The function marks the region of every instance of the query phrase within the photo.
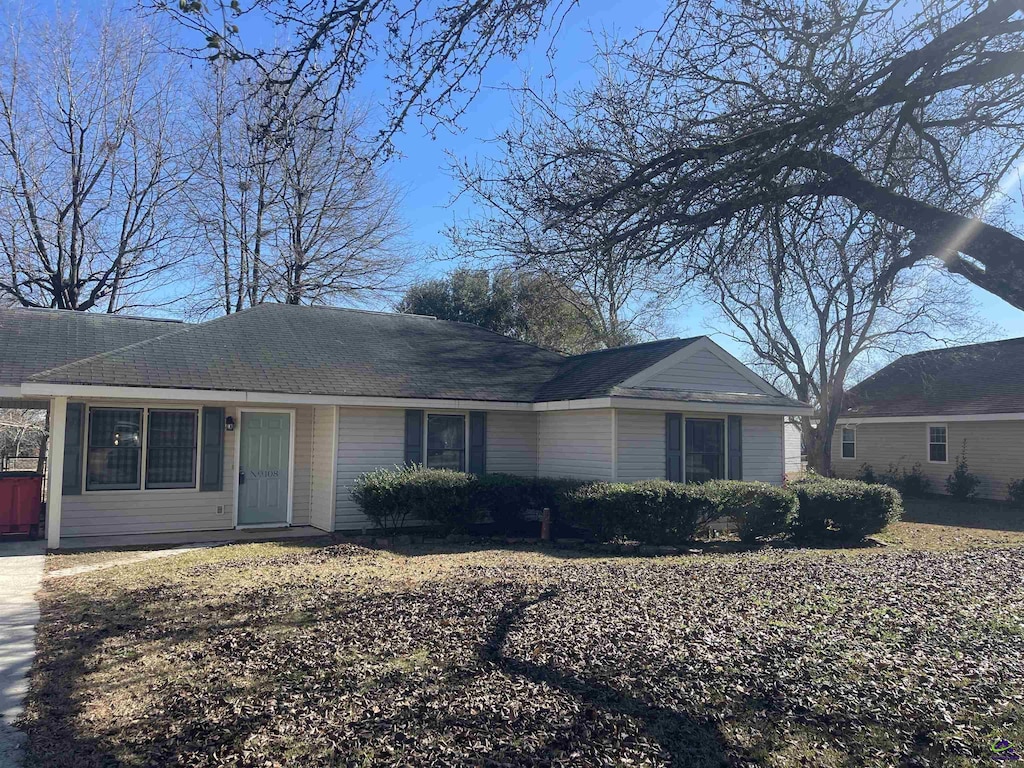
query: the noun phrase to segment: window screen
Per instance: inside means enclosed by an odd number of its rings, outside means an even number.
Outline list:
[[[426,463],[427,467],[449,469],[460,471],[465,471],[465,417],[461,415],[436,415],[432,414],[427,416],[427,450]]]
[[[700,482],[724,478],[724,422],[717,420],[705,420],[685,419],[686,450],[685,478],[687,482]]]
[[[150,410],[149,415],[146,472],[146,487],[150,489],[173,488],[194,488],[196,483],[196,460],[198,411],[172,410]]]
[[[929,460],[932,462],[947,462],[947,431],[945,426],[929,426]]]
[[[133,409],[94,408],[89,411],[89,427],[86,490],[123,490],[140,488],[140,477],[142,441],[142,409]]]

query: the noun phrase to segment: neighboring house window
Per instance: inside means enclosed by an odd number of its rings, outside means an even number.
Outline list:
[[[703,420],[686,418],[685,423],[685,478],[687,482],[701,482],[724,478],[724,422],[720,420]]]
[[[146,457],[146,489],[195,488],[198,428],[198,412],[193,410],[150,410],[148,416],[147,450]]]
[[[928,456],[929,462],[938,463],[947,463],[947,429],[945,425],[937,426],[928,425]]]
[[[852,459],[856,458],[856,432],[855,428],[849,427],[842,427],[842,458],[847,459]]]
[[[426,466],[430,468],[439,468],[465,471],[466,425],[465,415],[427,414]]]
[[[142,409],[92,408],[89,412],[89,423],[86,490],[135,490],[140,489],[142,437]]]

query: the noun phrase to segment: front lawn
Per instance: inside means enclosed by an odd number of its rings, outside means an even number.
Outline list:
[[[390,553],[341,544],[258,544],[211,549],[46,582],[37,659],[25,722],[32,766],[183,765],[191,766],[462,765],[775,765],[779,766],[974,765],[989,763],[995,738],[1024,744],[1024,590],[1021,547],[989,546],[968,551],[921,551],[905,540],[915,523],[886,533],[902,542],[895,547],[852,551],[779,550],[656,558],[606,558],[529,548]]]
[[[961,502],[942,497],[925,499],[905,499],[903,521],[890,526],[879,538],[887,543],[905,548],[941,550],[964,549],[991,546],[1024,545],[1024,510],[1003,504],[987,501]]]

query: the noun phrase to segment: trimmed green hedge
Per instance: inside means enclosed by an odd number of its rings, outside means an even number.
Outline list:
[[[489,516],[496,528],[504,533],[521,532],[528,526],[523,513],[528,509],[540,510],[546,507],[557,513],[566,494],[581,485],[582,481],[543,478],[532,478],[497,473],[478,476],[454,471],[402,466],[371,471],[357,478],[351,496],[375,526],[386,531],[394,531],[410,520],[435,525],[444,532],[463,532]]]
[[[693,539],[698,529],[718,517],[718,509],[713,495],[704,485],[688,485],[661,480],[652,480],[633,483],[593,483],[585,485],[568,494],[564,514],[571,525],[582,529],[603,540],[624,539],[656,544],[675,544]]]
[[[355,483],[351,496],[366,516],[378,527],[386,531],[394,531],[410,520],[432,523],[447,532],[465,529],[477,519],[476,509],[470,504],[472,475],[448,470],[413,467],[396,467],[389,469],[378,469],[360,476]]]
[[[749,543],[759,540],[788,534],[797,515],[798,499],[792,490],[759,482],[715,481],[704,486],[717,496],[719,516],[732,518],[737,526],[737,534],[742,541]]]
[[[398,467],[365,473],[357,480],[351,496],[375,526],[390,532],[411,521],[433,525],[445,532],[465,531],[488,518],[500,532],[537,531],[535,520],[528,523],[523,516],[527,509],[551,508],[556,526],[573,528],[601,540],[625,539],[648,544],[676,544],[692,540],[703,526],[727,516],[736,522],[740,539],[747,542],[790,534],[807,539],[830,537],[842,541],[856,541],[881,530],[901,515],[900,493],[886,486],[812,476],[782,488],[764,483],[717,481],[701,484],[684,484],[660,480],[625,483],[588,482],[497,474],[478,476],[446,470]]]
[[[884,529],[887,525],[900,519],[902,512],[902,498],[897,490],[886,485],[865,483],[860,481],[809,476],[793,483],[789,487],[795,491],[799,500],[798,511],[794,525],[794,536],[805,539],[821,539],[830,538],[845,542],[855,542]]]

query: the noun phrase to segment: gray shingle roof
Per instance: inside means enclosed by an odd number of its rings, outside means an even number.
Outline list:
[[[529,401],[539,381],[550,378],[564,359],[560,355],[469,325],[413,315],[377,313],[333,308],[268,304],[193,326],[156,340],[147,341],[51,371],[35,378],[53,383],[161,387],[346,396],[364,396]]]
[[[849,417],[870,417],[967,415],[1024,412],[1024,338],[934,350],[903,356],[854,387],[847,393],[845,415]]]
[[[701,338],[670,339],[567,357],[469,325],[426,317],[331,308],[269,304],[204,323],[158,326],[163,335],[127,340],[126,345],[39,372],[33,368],[31,381],[65,384],[149,387],[298,394],[529,402],[566,400],[622,394],[630,397],[727,402],[720,393],[713,394],[615,390],[623,381]],[[79,313],[64,313],[62,321],[69,326],[99,322]],[[19,342],[0,333],[0,340],[14,351]],[[782,397],[777,404],[790,406],[796,402]],[[80,353],[66,351],[59,363]]]
[[[19,385],[34,374],[78,360],[172,332],[184,326],[178,321],[155,320],[104,314],[78,313],[58,310],[20,309],[0,309],[0,385]]]
[[[564,359],[554,377],[541,385],[536,395],[537,401],[551,401],[577,399],[608,394],[611,388],[695,341],[701,337],[683,339],[667,339],[647,343],[590,352]]]

